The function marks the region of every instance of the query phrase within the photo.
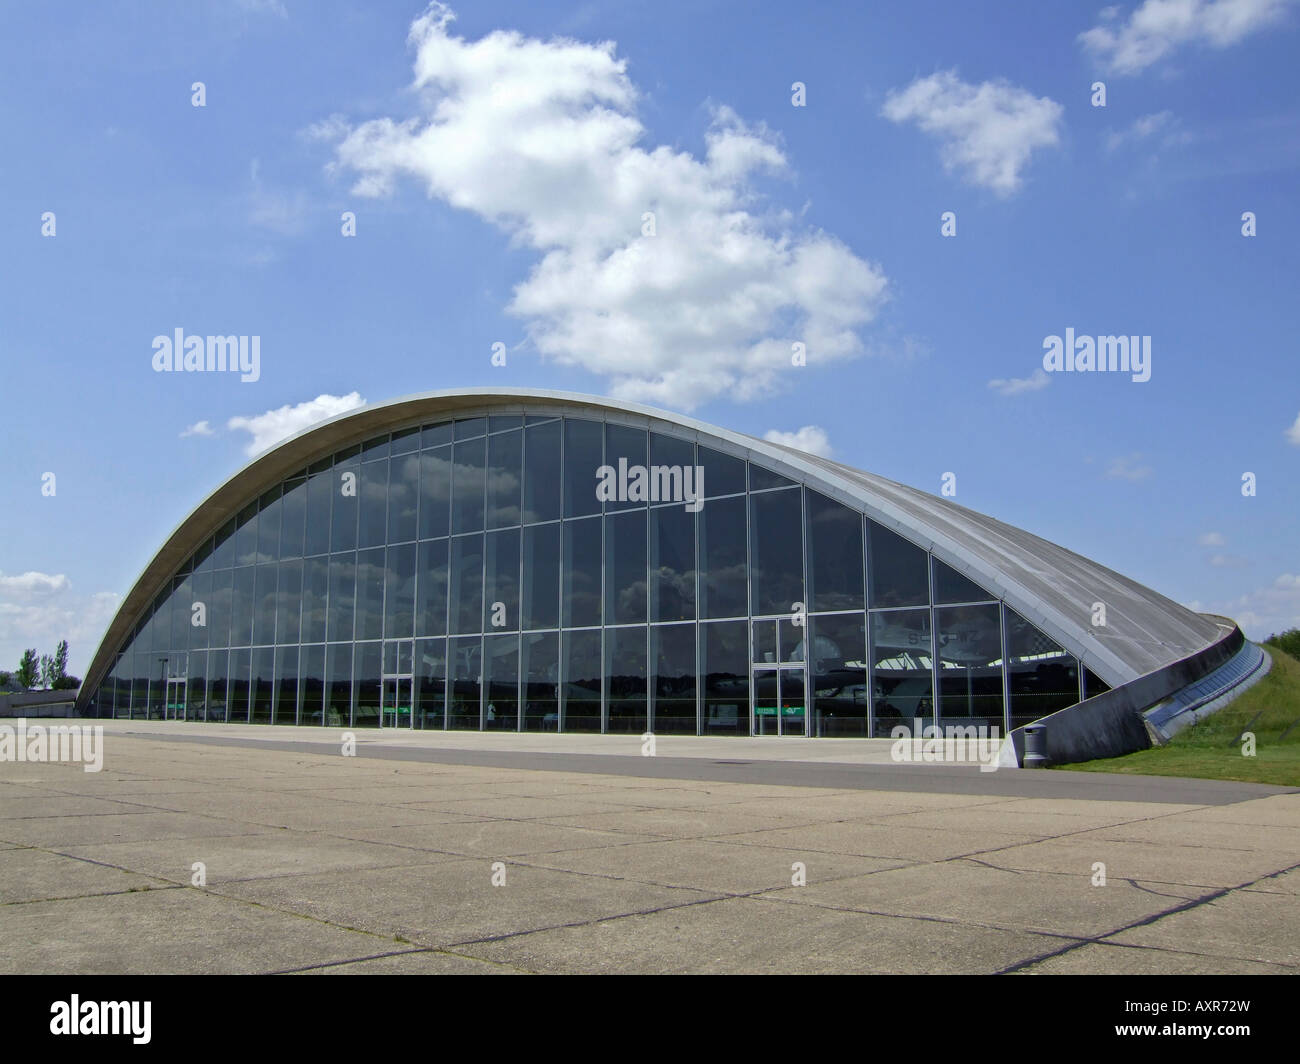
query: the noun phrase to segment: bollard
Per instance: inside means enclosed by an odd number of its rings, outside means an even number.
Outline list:
[[[1022,768],[1046,768],[1049,763],[1046,751],[1046,727],[1042,725],[1029,725],[1024,728],[1024,754]]]

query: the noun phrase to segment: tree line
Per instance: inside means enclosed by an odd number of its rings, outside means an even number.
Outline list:
[[[0,689],[16,685],[23,690],[68,690],[80,688],[81,679],[67,674],[68,644],[65,639],[60,641],[53,654],[39,654],[34,647],[24,650],[16,671],[0,670]]]

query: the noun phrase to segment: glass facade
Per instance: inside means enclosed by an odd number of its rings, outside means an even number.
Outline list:
[[[99,716],[344,727],[699,735],[885,736],[899,723],[1019,726],[1105,688],[1077,659],[965,575],[864,513],[752,460],[656,428],[541,412],[469,417],[407,427],[336,451],[245,504],[180,567],[126,640],[94,698]],[[645,468],[702,468],[703,492],[693,505],[630,489],[602,499],[597,470]]]

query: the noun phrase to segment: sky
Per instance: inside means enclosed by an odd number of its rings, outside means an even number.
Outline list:
[[[1253,639],[1300,624],[1300,269],[1300,3],[1295,0],[1146,0],[1106,7],[1093,3],[552,2],[419,3],[252,0],[53,2],[0,13],[0,353],[5,399],[0,527],[0,668],[69,639],[71,672],[81,676],[119,603],[169,532],[251,457],[321,418],[412,393],[456,387],[546,387],[642,402],[799,447],[934,493],[1065,545],[1194,608],[1233,616]],[[172,372],[156,369],[157,338],[183,334],[257,337],[256,373]],[[1054,337],[1084,357],[1097,337],[1125,336],[1150,359],[1096,371],[1049,358]]]

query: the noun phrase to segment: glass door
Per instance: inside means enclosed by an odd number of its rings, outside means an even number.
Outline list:
[[[413,724],[412,703],[413,680],[411,676],[392,676],[383,678],[382,685],[381,718],[381,727],[411,728]]]
[[[166,693],[164,718],[168,720],[185,720],[186,714],[186,680],[178,678],[168,678],[166,685]]]
[[[752,735],[806,736],[806,686],[803,666],[787,666],[771,667],[756,664],[753,669],[753,712]]]

